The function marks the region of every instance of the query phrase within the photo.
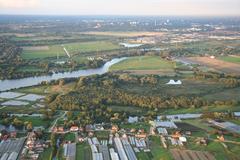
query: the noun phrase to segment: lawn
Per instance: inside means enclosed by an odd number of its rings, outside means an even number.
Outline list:
[[[155,56],[139,56],[137,57],[132,57],[118,63],[114,65],[109,69],[114,70],[164,70],[173,71],[173,70],[175,66],[175,62],[171,62],[163,59],[161,57]]]
[[[70,55],[74,55],[74,54],[83,52],[84,53],[91,52],[106,51],[110,50],[119,49],[120,47],[119,45],[106,41],[93,41],[95,42],[70,43],[62,45],[57,45],[47,46],[50,48],[46,50],[23,50],[22,57],[24,59],[38,59],[52,57],[57,57],[57,55],[62,56],[67,56],[63,49],[63,46],[67,49],[70,54]]]

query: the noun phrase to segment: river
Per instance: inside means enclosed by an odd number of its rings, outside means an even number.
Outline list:
[[[24,78],[19,79],[5,80],[0,80],[0,91],[5,91],[19,88],[32,86],[37,85],[44,81],[48,81],[56,80],[64,78],[75,78],[83,76],[88,76],[97,74],[100,75],[105,73],[108,72],[109,68],[113,65],[121,61],[126,59],[126,57],[121,57],[123,58],[115,58],[110,61],[106,62],[103,66],[99,68],[93,69],[80,70],[71,72],[57,73],[50,75],[44,76],[40,76]]]

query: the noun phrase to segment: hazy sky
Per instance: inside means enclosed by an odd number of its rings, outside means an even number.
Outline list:
[[[0,0],[0,14],[39,14],[76,15],[240,15],[240,0]]]

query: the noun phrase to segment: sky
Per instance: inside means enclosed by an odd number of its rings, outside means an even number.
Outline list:
[[[0,0],[0,14],[9,14],[44,15],[159,15],[200,16],[240,16],[240,0]]]

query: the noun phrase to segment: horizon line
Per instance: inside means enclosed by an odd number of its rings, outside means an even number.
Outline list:
[[[162,14],[164,15],[156,14],[148,14],[144,15],[138,14],[14,14],[4,13],[0,13],[0,16],[57,16],[55,17],[60,16],[113,16],[130,17],[144,17],[142,16],[149,17],[240,17],[240,15],[168,15]]]

